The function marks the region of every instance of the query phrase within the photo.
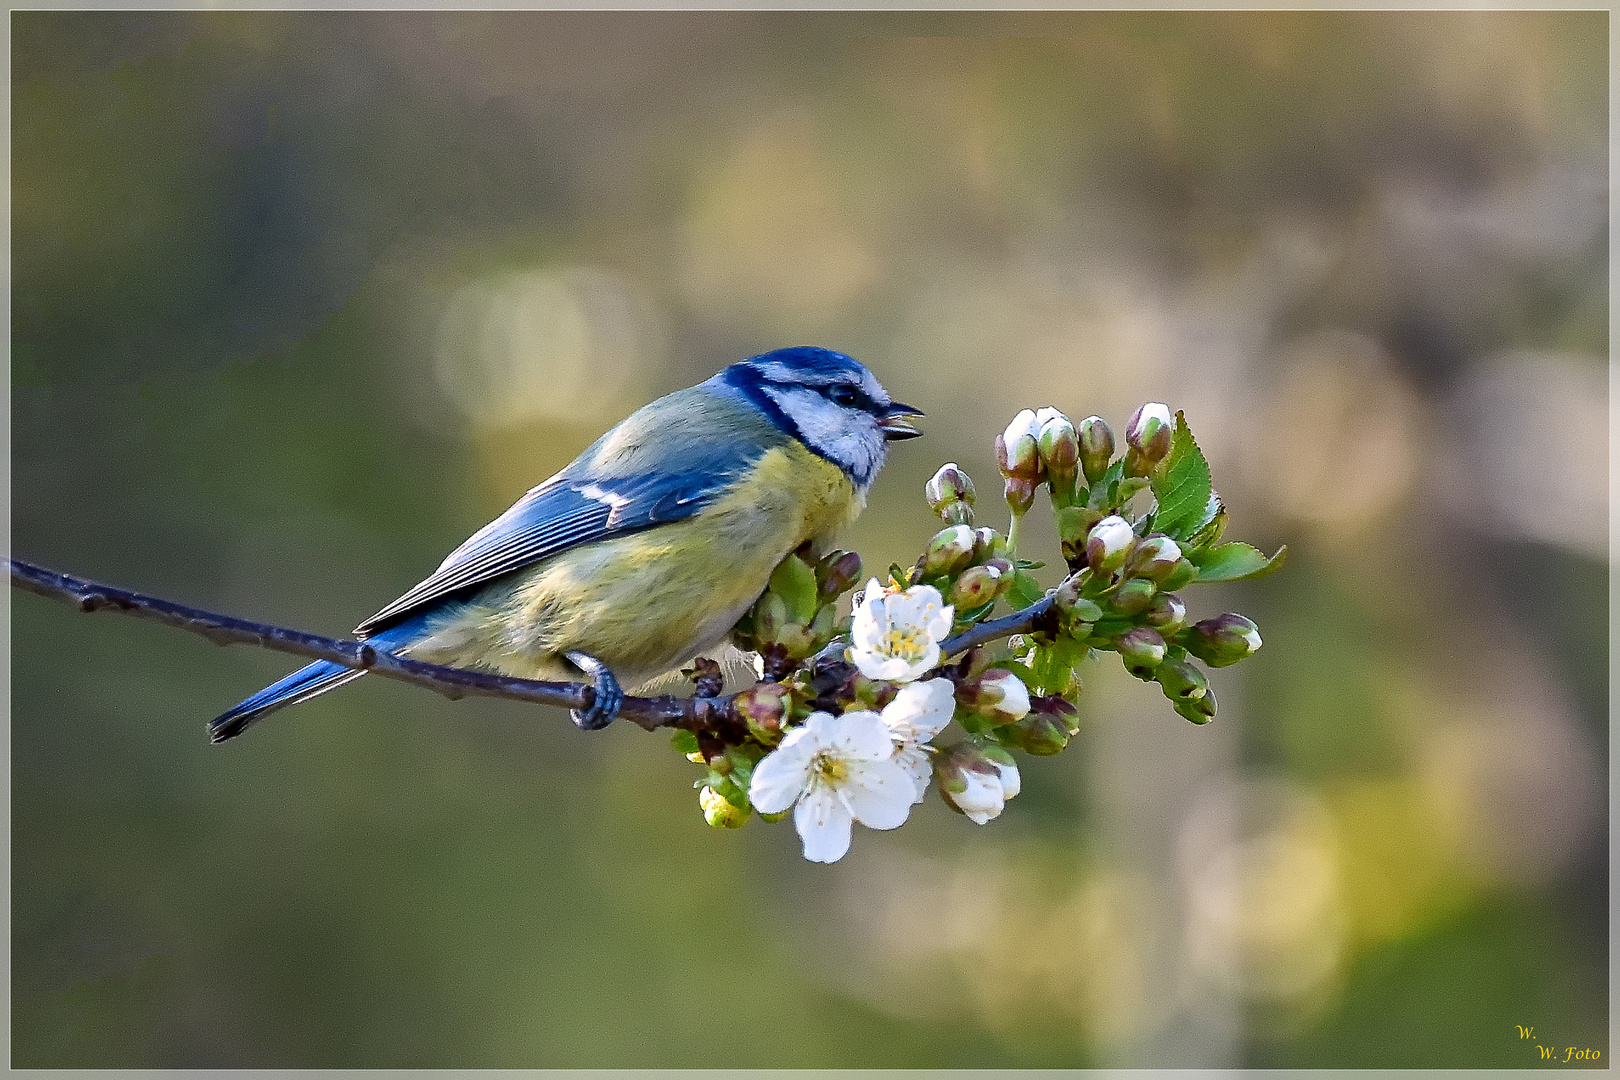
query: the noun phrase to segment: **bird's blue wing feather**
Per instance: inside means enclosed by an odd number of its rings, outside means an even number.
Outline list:
[[[370,635],[443,598],[465,592],[501,576],[576,546],[690,517],[737,480],[760,449],[756,448],[718,456],[705,470],[590,479],[560,476],[537,488],[451,553],[435,573],[357,627],[356,634]]]

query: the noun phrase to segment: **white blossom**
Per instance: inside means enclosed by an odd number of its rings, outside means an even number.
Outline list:
[[[923,682],[914,682],[901,687],[895,698],[882,711],[881,716],[888,728],[895,746],[894,759],[908,774],[915,785],[914,803],[923,802],[932,773],[930,741],[951,722],[955,707],[954,686],[948,679],[937,678]]]
[[[807,861],[836,863],[849,849],[853,821],[875,829],[893,829],[905,821],[913,804],[914,782],[905,769],[894,760],[895,746],[889,727],[876,712],[860,710],[837,716],[824,712],[812,713],[803,725],[795,728],[754,769],[749,790],[750,801],[760,813],[779,813],[793,806],[795,823]]]
[[[870,679],[910,682],[937,665],[940,659],[940,644],[949,633],[953,623],[954,609],[946,604],[936,588],[924,585],[886,593],[875,578],[868,582],[860,605],[856,610],[851,631],[852,645],[846,652],[846,658]]]

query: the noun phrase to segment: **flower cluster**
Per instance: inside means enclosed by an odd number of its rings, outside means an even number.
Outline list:
[[[1183,415],[1148,402],[1126,424],[1123,453],[1116,458],[1113,431],[1100,416],[1073,422],[1055,407],[1021,411],[995,442],[1011,522],[1006,533],[977,525],[975,484],[954,462],[944,465],[924,487],[928,502],[943,524],[911,567],[891,566],[885,581],[870,577],[844,618],[836,613],[841,596],[863,577],[860,557],[840,550],[817,556],[806,548],[787,557],[733,633],[734,642],[759,654],[764,680],[731,699],[725,722],[676,732],[675,745],[707,770],[698,801],[711,826],[737,828],[755,812],[771,822],[792,814],[807,860],[832,863],[848,852],[855,822],[874,829],[898,828],[933,785],[949,807],[981,825],[998,816],[1023,785],[1012,750],[1039,756],[1060,753],[1079,730],[1080,667],[1099,653],[1114,652],[1131,675],[1158,684],[1178,714],[1200,725],[1215,717],[1215,695],[1198,662],[1215,669],[1245,659],[1262,645],[1254,622],[1232,613],[1191,622],[1180,591],[1195,583],[1255,577],[1279,566],[1284,552],[1268,558],[1246,543],[1221,543],[1227,515]],[[1047,589],[1031,573],[1043,565],[1018,558],[1019,527],[1043,483],[1050,495],[1067,576]],[[719,693],[717,667],[694,669],[700,696]],[[963,637],[1005,604],[1009,620]],[[963,734],[949,744],[935,745],[953,721]]]

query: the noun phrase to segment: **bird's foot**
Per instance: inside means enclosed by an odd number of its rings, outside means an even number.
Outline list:
[[[571,718],[581,730],[599,730],[609,725],[617,716],[625,695],[616,679],[606,664],[587,654],[579,652],[566,653],[566,658],[592,680],[594,695],[593,701],[588,708],[571,710]]]

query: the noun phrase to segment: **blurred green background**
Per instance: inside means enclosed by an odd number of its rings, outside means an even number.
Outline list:
[[[862,357],[899,397],[927,409],[927,439],[899,447],[848,541],[873,567],[910,559],[934,529],[919,489],[942,460],[960,460],[998,523],[991,439],[1017,408],[1050,404],[1120,424],[1145,399],[1185,409],[1232,512],[1232,536],[1293,553],[1283,574],[1189,593],[1197,617],[1235,609],[1258,619],[1267,645],[1248,665],[1215,673],[1221,719],[1194,729],[1152,691],[1103,666],[1088,678],[1085,731],[1062,757],[1025,762],[1025,794],[982,830],[929,799],[897,833],[860,831],[842,864],[807,866],[788,825],[709,830],[668,739],[623,724],[586,736],[555,712],[366,680],[213,748],[203,723],[296,662],[12,593],[12,1063],[17,1066],[1537,1066],[1539,1044],[1600,1050],[1607,1065],[1607,17],[1603,12],[1104,14],[30,13],[12,14],[12,548],[21,558],[244,617],[337,634],[426,574],[446,551],[637,405],[769,347],[818,343]]]

